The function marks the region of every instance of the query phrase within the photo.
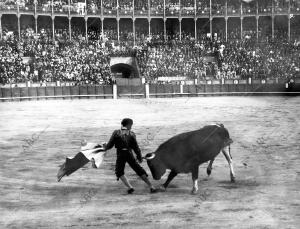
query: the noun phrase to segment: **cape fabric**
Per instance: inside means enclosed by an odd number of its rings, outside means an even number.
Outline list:
[[[78,153],[73,157],[67,157],[65,162],[61,167],[59,170],[57,175],[58,181],[60,181],[62,177],[66,175],[68,176],[73,173],[77,170],[85,165],[90,161],[93,159],[97,168],[99,168],[103,160],[105,153],[103,146],[100,145],[95,143],[86,143],[85,145],[81,147],[81,151]]]

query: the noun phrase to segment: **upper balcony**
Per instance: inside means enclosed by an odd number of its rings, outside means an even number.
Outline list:
[[[201,17],[203,16],[208,17],[210,13],[210,2],[209,0],[206,0],[202,1],[197,1],[196,6],[197,7],[196,11],[196,15]]]
[[[164,14],[164,0],[151,0],[150,3],[150,15],[153,16],[163,16]]]
[[[148,16],[149,9],[148,5],[148,1],[146,0],[134,0],[134,12],[135,16]]]
[[[240,1],[234,0],[227,0],[227,5],[225,0],[211,0],[212,5],[210,10],[210,0],[164,0],[106,0],[99,1],[97,0],[85,0],[71,1],[71,5],[69,7],[69,0],[65,0],[53,1],[53,6],[51,1],[47,0],[38,0],[36,5],[34,4],[35,0],[28,0],[28,2],[17,5],[14,1],[0,2],[0,11],[5,14],[13,14],[19,12],[22,14],[31,14],[35,13],[49,15],[53,13],[56,14],[68,16],[70,11],[71,16],[80,16],[91,15],[109,17],[116,17],[117,15],[121,17],[131,17],[134,15],[137,17],[148,17],[149,13],[151,17],[162,17],[165,12],[166,17],[179,17],[180,15],[184,17],[209,17],[210,13],[214,16],[226,16],[239,16],[242,14],[246,16],[252,16],[257,14],[262,15],[280,14],[300,14],[300,0],[290,0],[290,4],[287,0],[278,0],[274,1],[270,0],[258,0],[240,4]]]
[[[102,0],[103,8],[103,15],[106,16],[116,16],[117,14],[117,0]]]
[[[195,7],[194,0],[181,0],[181,15],[184,16],[194,16],[195,14]]]
[[[131,0],[119,0],[119,16],[132,16],[133,14],[133,1]]]
[[[232,0],[228,0],[227,3],[227,15],[230,16],[237,16],[241,15],[241,6],[240,1]]]
[[[264,15],[270,15],[272,13],[273,3],[272,5],[272,0],[262,0],[257,2],[258,9],[258,13]]]
[[[180,13],[180,7],[179,0],[165,0],[165,12],[166,16],[174,16],[178,17]]]

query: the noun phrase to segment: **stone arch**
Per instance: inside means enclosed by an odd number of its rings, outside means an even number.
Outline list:
[[[138,78],[140,77],[139,74],[138,66],[134,57],[112,57],[110,62],[111,70],[112,73],[117,75],[117,77],[128,78]],[[120,73],[120,77],[119,75]]]
[[[118,63],[111,66],[111,72],[113,73],[117,73],[122,74],[122,78],[136,78],[135,75],[137,74],[133,66],[126,64],[122,63]]]

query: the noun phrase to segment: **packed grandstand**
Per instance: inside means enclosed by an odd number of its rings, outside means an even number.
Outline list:
[[[0,52],[0,84],[9,84],[31,82],[75,82],[79,84],[111,84],[114,80],[115,75],[112,71],[110,60],[113,57],[131,57],[136,58],[140,76],[151,82],[155,82],[161,77],[183,77],[187,79],[246,79],[291,78],[300,77],[300,0],[226,0],[148,0],[88,0],[84,1],[60,0],[53,1],[39,0],[0,0],[1,31]]]

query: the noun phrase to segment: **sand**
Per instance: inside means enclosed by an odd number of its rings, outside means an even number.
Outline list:
[[[300,222],[300,131],[299,118],[300,112],[299,97],[203,97],[199,98],[139,99],[131,100],[127,99],[115,100],[105,99],[51,100],[0,103],[0,163],[0,228],[204,228],[299,228]],[[91,142],[107,142],[113,130],[120,127],[120,120],[125,117],[131,117],[134,121],[133,129],[144,155],[155,150],[161,143],[178,133],[198,129],[205,125],[217,122],[224,123],[234,141],[231,148],[236,176],[236,182],[231,184],[228,163],[222,153],[216,158],[211,176],[206,175],[206,164],[200,165],[199,176],[199,192],[196,196],[190,194],[192,187],[191,174],[180,174],[175,178],[166,192],[151,194],[140,178],[127,166],[126,173],[137,191],[132,195],[126,195],[126,189],[121,182],[116,180],[114,169],[116,156],[114,149],[109,151],[100,169],[93,169],[90,163],[86,166],[58,183],[56,177],[58,166],[64,162],[66,156],[73,156],[78,152],[81,140],[86,139]],[[152,181],[157,186],[165,181],[167,174],[159,181]],[[144,161],[142,165],[150,175],[148,165]]]

